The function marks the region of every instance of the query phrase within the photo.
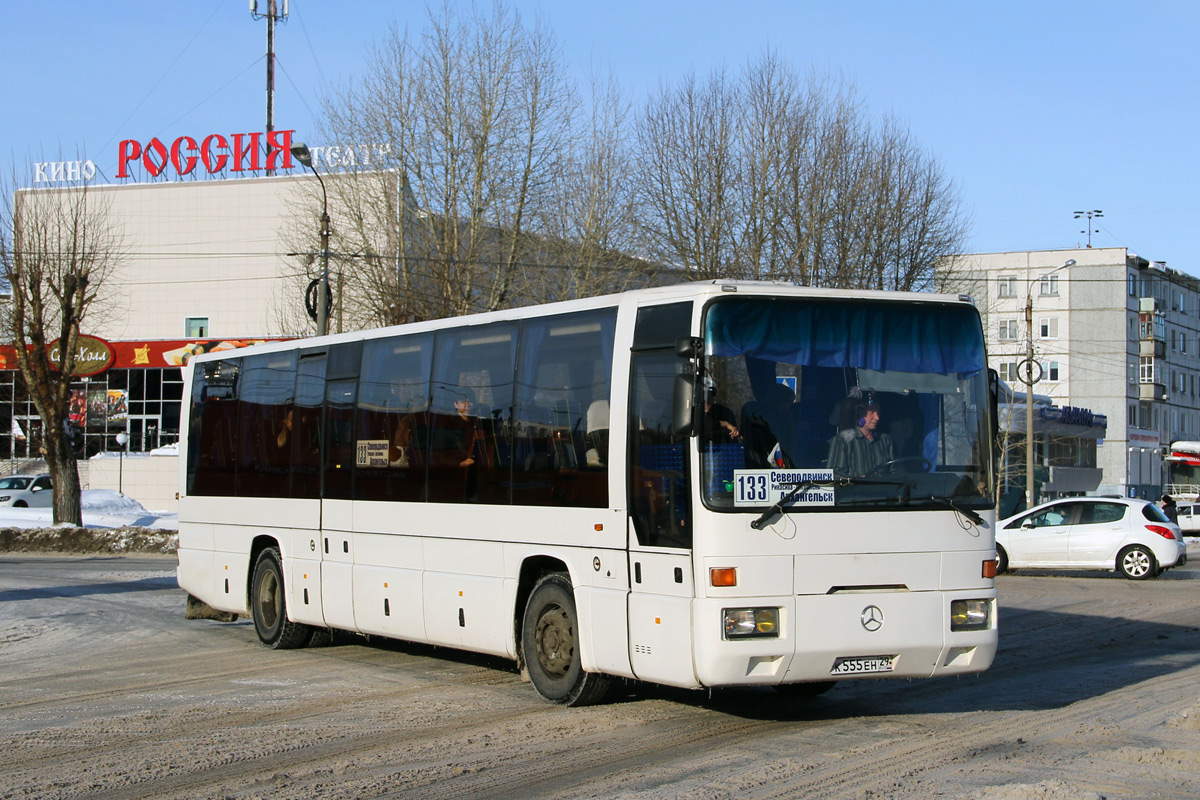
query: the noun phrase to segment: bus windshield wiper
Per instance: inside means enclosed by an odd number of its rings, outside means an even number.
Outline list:
[[[881,505],[893,503],[899,506],[911,506],[919,504],[927,504],[936,509],[952,510],[968,518],[972,523],[979,525],[984,523],[984,519],[978,513],[971,509],[960,505],[946,498],[931,496],[912,497],[906,495],[901,497],[891,496],[868,498],[858,498],[840,501],[837,506],[852,506]]]
[[[917,498],[911,498],[909,502],[915,502],[928,503],[937,507],[952,510],[964,516],[976,525],[982,525],[984,521],[983,517],[974,510],[956,503],[952,499],[937,497],[931,495]]]
[[[759,530],[766,526],[768,520],[781,511],[783,507],[804,491],[817,486],[828,485],[835,485],[837,481],[829,480],[813,481],[796,482],[793,489],[784,495],[772,506],[759,517],[750,523],[752,529]]]

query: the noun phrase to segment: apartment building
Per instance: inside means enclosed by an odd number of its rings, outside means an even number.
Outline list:
[[[947,259],[942,269],[955,271],[955,284],[975,297],[987,331],[990,363],[1015,390],[1023,392],[1027,379],[1025,363],[1032,348],[1034,396],[1045,396],[1075,423],[1106,417],[1106,431],[1092,440],[1071,444],[1035,426],[1037,464],[1067,476],[1065,469],[1099,469],[1097,484],[1089,488],[1082,472],[1069,482],[1076,491],[1156,498],[1166,482],[1163,456],[1172,441],[1200,438],[1200,280],[1120,248],[1075,249],[967,254]]]

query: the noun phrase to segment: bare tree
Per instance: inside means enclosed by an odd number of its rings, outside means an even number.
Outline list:
[[[11,292],[11,307],[8,321],[18,366],[43,425],[45,458],[54,483],[53,522],[81,525],[81,490],[69,419],[71,385],[76,365],[76,348],[82,324],[101,299],[102,287],[120,263],[124,245],[121,229],[111,214],[107,198],[87,185],[60,189],[6,191],[0,229],[0,263]]]
[[[556,175],[568,169],[576,100],[557,43],[543,25],[526,26],[517,14],[498,2],[486,12],[474,6],[462,12],[448,5],[431,14],[420,37],[395,28],[374,51],[362,78],[325,102],[327,139],[382,144],[387,155],[369,168],[328,181],[335,250],[346,255],[340,267],[346,293],[356,298],[353,311],[346,309],[348,326],[401,322],[501,308],[511,304],[522,288],[524,266],[538,260],[530,248],[546,235],[545,222]]]
[[[812,75],[806,81],[771,52],[746,64],[736,80],[720,69],[701,81],[692,74],[652,96],[638,122],[644,219],[656,256],[698,278],[749,277],[795,280],[805,285],[925,291],[933,286],[937,257],[959,248],[966,232],[957,191],[935,160],[913,143],[910,134],[893,118],[873,126],[865,116],[852,86]]]

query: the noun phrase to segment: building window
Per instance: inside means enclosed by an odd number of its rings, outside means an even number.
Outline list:
[[[1051,339],[1058,338],[1058,322],[1057,318],[1041,318],[1039,322],[1039,337],[1045,339]]]
[[[999,340],[1012,341],[1017,340],[1019,335],[1018,330],[1018,320],[1014,319],[1000,321],[999,328]]]
[[[1007,383],[1012,384],[1018,383],[1017,374],[1017,362],[1002,362],[999,366],[999,370],[1000,378]]]
[[[1006,298],[1016,297],[1016,276],[1001,276],[999,279],[999,297]]]
[[[209,335],[209,319],[206,317],[189,317],[185,319],[185,338],[201,338]]]
[[[1058,275],[1047,275],[1040,278],[1040,296],[1056,296],[1059,294],[1058,287]]]
[[[1137,297],[1138,278],[1136,273],[1130,273],[1128,277],[1128,295],[1132,297]]]
[[[1128,407],[1127,420],[1127,424],[1132,427],[1137,427],[1137,404],[1130,404]]]
[[[1127,380],[1130,385],[1136,385],[1138,382],[1138,366],[1136,362],[1130,361],[1127,364]]]
[[[1154,368],[1155,364],[1153,356],[1142,356],[1139,360],[1139,382],[1143,384],[1150,384],[1154,383]]]
[[[1049,362],[1048,375],[1048,381],[1056,382],[1060,380],[1060,367],[1059,362],[1055,361]]]

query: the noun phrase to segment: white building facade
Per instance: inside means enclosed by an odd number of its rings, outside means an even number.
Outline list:
[[[88,186],[90,201],[105,209],[120,240],[119,270],[106,281],[100,302],[93,305],[81,332],[109,346],[112,358],[107,369],[77,380],[71,422],[84,432],[83,456],[122,450],[129,454],[146,453],[178,441],[183,386],[181,368],[191,354],[303,334],[303,258],[314,259],[318,248],[318,223],[311,213],[321,194],[312,174],[295,172],[289,176],[167,181]],[[27,394],[10,345],[0,347],[0,456],[11,470],[27,469],[40,459],[41,421]],[[24,192],[78,192],[78,186],[28,188]],[[119,432],[129,437],[123,449],[115,441]],[[311,236],[304,237],[311,216]]]
[[[1055,406],[1107,417],[1107,429],[1095,445],[1095,465],[1100,471],[1098,484],[1085,489],[1093,493],[1158,498],[1166,482],[1163,455],[1172,440],[1200,438],[1200,281],[1120,248],[1080,248],[1063,250],[986,253],[957,256],[950,260],[963,278],[962,287],[976,298],[988,335],[989,362],[1015,390],[1025,389],[1025,363],[1032,338],[1034,393],[1048,397]],[[1054,467],[1053,440],[1037,450],[1037,463]],[[1061,482],[1082,489],[1086,481]],[[1031,307],[1032,326],[1026,322]]]

